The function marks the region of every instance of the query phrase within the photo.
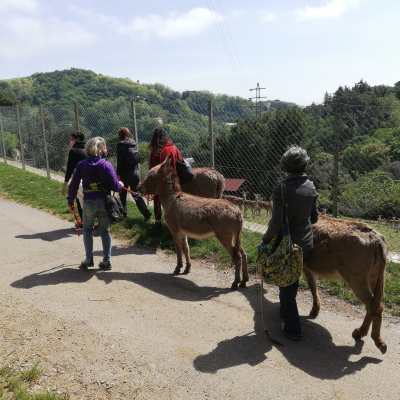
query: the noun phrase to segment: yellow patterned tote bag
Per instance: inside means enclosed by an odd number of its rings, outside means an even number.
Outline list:
[[[270,243],[258,245],[257,267],[264,282],[273,285],[284,287],[291,285],[298,280],[301,274],[303,266],[303,257],[301,247],[293,243],[290,234],[289,223],[287,217],[286,187],[283,183],[281,186],[282,192],[282,201],[284,212],[284,216],[282,228],[282,232],[274,236]]]

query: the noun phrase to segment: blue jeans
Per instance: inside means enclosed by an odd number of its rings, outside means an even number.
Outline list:
[[[301,324],[296,300],[299,284],[299,279],[291,285],[284,287],[279,287],[279,296],[281,308],[280,310],[285,326],[284,330],[285,332],[297,335],[301,335]],[[304,262],[312,251],[304,251],[303,254],[303,260]]]
[[[83,217],[83,238],[87,260],[93,258],[93,230],[96,217],[98,221],[98,229],[102,241],[103,253],[103,261],[110,261],[111,255],[110,221],[106,212],[103,199],[97,199],[93,200],[84,200]]]

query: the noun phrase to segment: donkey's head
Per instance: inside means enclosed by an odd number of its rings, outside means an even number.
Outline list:
[[[144,194],[149,195],[153,195],[158,194],[162,183],[167,176],[174,171],[173,167],[171,166],[172,162],[172,157],[168,156],[164,162],[154,167],[150,170],[145,178],[141,183],[139,187],[139,191]]]

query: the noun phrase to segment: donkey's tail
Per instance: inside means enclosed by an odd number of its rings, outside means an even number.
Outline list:
[[[373,309],[377,309],[383,301],[384,294],[385,280],[385,276],[386,262],[388,250],[388,245],[384,236],[380,235],[377,245],[377,252],[375,262],[378,266],[378,275],[375,286],[373,294]]]

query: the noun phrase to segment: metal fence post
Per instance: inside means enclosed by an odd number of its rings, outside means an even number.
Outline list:
[[[77,102],[74,103],[75,117],[76,127],[76,131],[80,131],[79,121],[79,117],[78,104]]]
[[[40,103],[39,109],[40,111],[42,127],[43,136],[44,140],[45,154],[46,161],[47,177],[50,178],[49,163],[48,153],[47,144],[46,134],[45,129],[45,125],[43,109],[42,103]]]
[[[335,112],[334,135],[334,144],[333,153],[334,157],[333,170],[333,182],[332,199],[332,203],[333,207],[332,212],[333,217],[337,218],[338,214],[338,202],[339,180],[339,156],[340,140],[341,118],[341,105],[340,100],[335,100]]]
[[[19,114],[20,106],[17,106],[17,119],[19,138],[20,139],[21,155],[22,167],[25,171],[25,167],[24,150],[24,144],[23,144],[21,128],[20,123],[20,116]]]
[[[132,113],[133,123],[133,127],[135,136],[136,146],[137,144],[137,149],[139,149],[138,136],[137,124],[136,117],[136,110],[135,103],[132,99],[131,101]],[[140,162],[137,166],[140,174]]]
[[[3,152],[4,160],[5,164],[7,164],[6,152],[5,145],[5,141],[3,131],[2,121],[1,116],[1,112],[0,115],[0,128],[2,139],[3,148]]]
[[[213,124],[212,101],[210,101],[212,100],[208,101],[208,120],[209,124],[208,129],[209,127],[210,147],[210,157],[211,167],[215,168],[214,167],[214,151],[213,132]]]

